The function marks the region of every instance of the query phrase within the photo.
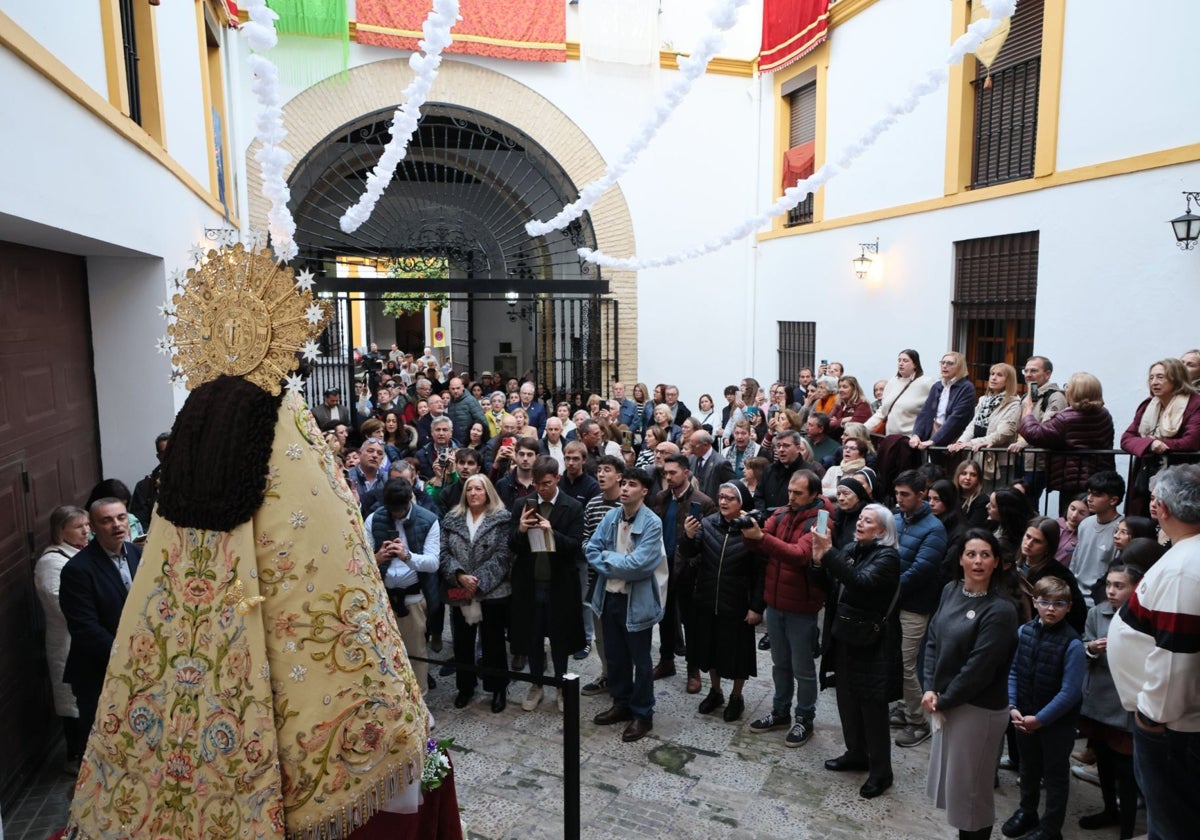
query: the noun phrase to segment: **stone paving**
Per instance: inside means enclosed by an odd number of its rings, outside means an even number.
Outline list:
[[[619,738],[623,726],[597,727],[590,719],[609,705],[607,696],[581,697],[581,836],[590,840],[648,837],[747,840],[913,840],[957,837],[923,796],[929,745],[891,750],[895,784],[887,794],[870,801],[858,796],[864,773],[835,774],[822,769],[823,761],[844,751],[832,689],[820,694],[814,738],[801,748],[786,748],[782,731],[756,735],[748,731],[749,722],[770,709],[770,653],[758,653],[758,677],[748,680],[744,692],[747,708],[740,721],[726,724],[719,714],[704,717],[695,710],[702,696],[684,693],[685,674],[656,682],[655,730],[640,742],[625,745]],[[475,700],[463,710],[453,709],[454,677],[441,677],[427,698],[441,737],[453,737],[458,794],[469,836],[475,840],[533,840],[563,837],[562,719],[552,699],[546,699],[534,713],[520,710],[528,684],[510,685],[508,709],[498,716],[490,712],[490,695],[478,690]],[[72,779],[61,773],[62,745],[4,818],[8,840],[43,840],[64,823]],[[1116,838],[1116,829],[1086,833],[1075,826],[1079,815],[1100,810],[1099,788],[1073,779],[1064,836],[1068,840]],[[1001,838],[998,825],[1017,807],[1016,775],[1001,771],[994,838]],[[569,662],[584,684],[600,672],[595,653],[587,660]]]
[[[892,747],[895,784],[887,794],[870,801],[857,795],[866,773],[834,774],[823,769],[823,761],[844,751],[832,689],[820,694],[814,738],[801,748],[785,748],[782,731],[753,735],[748,722],[770,710],[770,652],[759,652],[757,677],[747,682],[744,692],[747,708],[740,721],[726,724],[719,714],[703,716],[695,710],[702,696],[685,694],[685,673],[656,682],[655,729],[639,743],[625,744],[619,738],[624,724],[599,728],[590,719],[609,705],[607,696],[581,697],[581,821],[583,838],[730,838],[734,840],[878,839],[955,838],[957,834],[923,796],[929,743],[906,749]],[[508,709],[497,716],[490,711],[490,695],[478,690],[474,701],[462,711],[453,708],[453,677],[446,677],[428,697],[440,737],[453,737],[459,800],[470,839],[489,840],[563,837],[562,718],[549,696],[534,713],[520,710],[528,684],[510,685]],[[1076,827],[1078,816],[1101,809],[1099,789],[1072,778],[1065,838],[1116,838],[1116,829],[1088,833]],[[1017,808],[1016,774],[1001,771],[994,838],[1000,838],[999,824]],[[587,660],[569,662],[584,684],[600,672],[595,653]]]

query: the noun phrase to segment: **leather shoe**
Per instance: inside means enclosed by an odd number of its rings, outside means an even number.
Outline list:
[[[639,740],[652,730],[653,726],[652,721],[636,717],[629,722],[622,735],[622,741],[627,743]]]
[[[858,771],[865,771],[869,769],[867,760],[853,757],[847,754],[842,755],[825,761],[824,766],[826,770],[835,772]]]
[[[762,637],[757,644],[757,649],[764,651],[771,649],[771,643],[769,635],[770,634],[764,633]]]
[[[709,692],[699,705],[698,710],[701,714],[709,714],[725,704],[725,699],[722,693],[714,689]]]
[[[1116,826],[1120,824],[1120,815],[1118,811],[1112,811],[1107,810],[1081,817],[1078,821],[1079,827],[1088,830],[1095,830],[1112,826]]]
[[[745,706],[743,697],[739,694],[735,694],[730,697],[723,714],[723,719],[727,722],[733,722],[739,719],[744,712]]]
[[[668,677],[675,676],[677,672],[673,660],[661,660],[654,668],[652,673],[654,681]]]
[[[1006,756],[999,761],[998,768],[1006,771],[1019,772],[1019,764],[1010,757]]]
[[[629,707],[613,705],[607,710],[596,715],[593,719],[594,724],[603,726],[625,721],[630,721],[634,719],[633,712]]]
[[[690,694],[695,694],[699,693],[702,687],[701,678],[698,669],[689,669],[687,679],[686,692]]]
[[[470,702],[474,693],[473,691],[461,691],[457,693],[452,705],[457,709],[464,709]]]
[[[493,713],[500,713],[505,710],[507,701],[506,691],[499,691],[493,693],[491,705],[491,709]]]
[[[1004,836],[1012,838],[1021,837],[1039,825],[1039,819],[1036,813],[1019,809],[1001,826],[1001,831]]]
[[[889,774],[877,780],[869,778],[860,789],[860,796],[866,799],[875,798],[883,793],[893,785],[893,776]]]

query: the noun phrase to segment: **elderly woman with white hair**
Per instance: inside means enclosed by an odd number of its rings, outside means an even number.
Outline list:
[[[873,798],[885,792],[893,783],[890,755],[891,738],[888,717],[888,702],[900,696],[897,602],[900,574],[900,557],[897,551],[895,519],[889,510],[878,504],[869,504],[859,513],[854,542],[844,549],[833,548],[829,527],[813,529],[812,577],[827,592],[820,679],[823,688],[833,679],[846,750],[842,755],[825,761],[827,771],[868,771],[868,776],[859,793],[864,798]]]

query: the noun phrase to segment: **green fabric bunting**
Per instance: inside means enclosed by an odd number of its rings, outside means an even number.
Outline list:
[[[343,80],[347,78],[349,47],[347,0],[268,0],[267,4],[279,17],[275,27],[281,37],[277,48],[272,51],[272,58],[280,70],[281,78],[285,83],[298,87],[306,87],[336,74]],[[285,36],[304,36],[297,39]]]

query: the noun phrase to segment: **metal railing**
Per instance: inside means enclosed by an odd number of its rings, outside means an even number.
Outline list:
[[[437,666],[451,665],[457,670],[468,671],[478,676],[504,677],[511,682],[526,682],[545,687],[554,687],[560,692],[563,699],[563,744],[562,748],[564,813],[563,837],[567,840],[574,840],[580,836],[581,824],[580,793],[580,752],[581,746],[580,695],[579,674],[567,673],[561,678],[487,667],[474,663],[460,663],[453,659],[434,659],[409,655],[410,661],[418,661]]]

